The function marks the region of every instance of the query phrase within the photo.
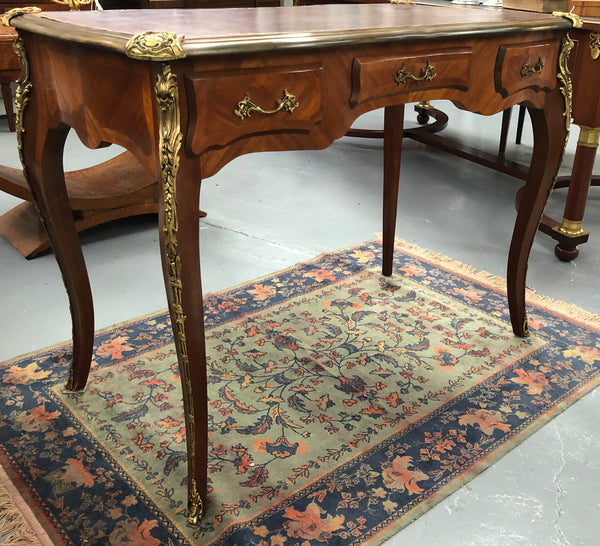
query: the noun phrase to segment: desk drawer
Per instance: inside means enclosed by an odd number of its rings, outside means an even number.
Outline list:
[[[540,42],[527,44],[517,44],[499,47],[494,77],[496,91],[504,97],[511,95],[519,91],[530,88],[538,91],[542,90],[549,91],[556,87],[556,79],[558,68],[558,60],[559,44],[555,42]]]
[[[352,107],[369,100],[423,90],[441,88],[454,88],[462,90],[468,89],[471,76],[471,68],[472,52],[470,48],[447,50],[433,55],[410,55],[386,58],[376,57],[358,57],[354,59],[352,70],[352,92],[350,102]]]
[[[200,74],[185,78],[190,114],[190,125],[187,144],[192,153],[201,154],[209,144],[214,148],[223,147],[237,140],[266,133],[306,133],[322,120],[326,98],[325,76],[321,66],[308,66],[292,70],[288,68],[254,69],[232,73]],[[210,104],[211,108],[198,111],[197,104]],[[214,101],[216,95],[220,100]]]

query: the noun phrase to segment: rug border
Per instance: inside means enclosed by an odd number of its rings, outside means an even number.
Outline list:
[[[407,514],[404,519],[398,520],[368,539],[374,546],[381,544],[397,534],[403,529],[421,517],[432,508],[445,500],[464,486],[475,479],[514,449],[521,445],[551,421],[583,398],[600,385],[600,376],[597,379],[589,383],[545,414],[537,419],[530,425],[514,436],[510,443],[505,443],[494,451],[490,456],[470,467],[457,479],[443,488],[432,498],[421,503]],[[363,543],[362,539],[351,544],[359,545]]]
[[[467,279],[475,281],[496,292],[507,295],[506,278],[492,274],[482,269],[479,269],[437,252],[422,248],[399,238],[395,238],[395,248],[398,247],[408,254],[425,261],[435,266]],[[526,303],[543,310],[554,316],[556,316],[583,327],[594,330],[596,333],[600,333],[600,315],[588,311],[576,305],[561,300],[538,294],[533,287],[526,286]],[[376,241],[382,241],[376,237]]]

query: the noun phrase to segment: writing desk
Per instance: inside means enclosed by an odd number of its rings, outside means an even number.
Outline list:
[[[73,323],[74,356],[67,388],[77,391],[85,386],[90,366],[94,331],[93,304],[86,268],[66,196],[62,154],[67,133],[72,127],[85,145],[94,149],[109,141],[124,147],[137,158],[149,174],[161,180],[162,195],[159,216],[162,263],[182,382],[187,431],[189,520],[196,523],[207,501],[207,408],[205,351],[199,245],[198,208],[201,183],[237,156],[251,152],[324,148],[344,135],[358,115],[384,107],[383,275],[391,275],[398,194],[404,103],[446,98],[471,111],[491,115],[521,102],[530,106],[535,140],[531,170],[525,184],[508,256],[507,287],[512,326],[516,335],[526,336],[525,279],[529,252],[562,156],[570,122],[571,86],[566,59],[573,44],[567,34],[573,23],[568,18],[529,13],[482,10],[449,5],[383,4],[218,10],[163,10],[158,23],[155,10],[10,14],[3,19],[19,30],[17,49],[23,68],[18,97],[17,133],[25,174],[50,236],[70,300]]]

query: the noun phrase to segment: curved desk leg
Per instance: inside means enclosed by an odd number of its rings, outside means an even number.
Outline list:
[[[163,198],[159,212],[161,252],[166,287],[179,364],[186,420],[186,434],[188,457],[188,522],[196,525],[207,504],[207,474],[208,422],[206,360],[199,250],[199,229],[198,206],[200,185],[191,168],[183,161],[180,167],[175,186],[163,182]]]
[[[385,107],[384,114],[384,169],[383,212],[382,269],[383,275],[390,276],[393,271],[394,245],[397,209],[399,180],[402,143],[403,137],[404,105]]]
[[[69,128],[61,124],[58,128],[52,129],[48,128],[46,115],[35,109],[35,97],[25,116],[25,130],[23,140],[22,155],[26,177],[53,247],[54,253],[59,266],[68,295],[72,317],[73,355],[69,378],[66,386],[68,390],[82,390],[85,386],[91,365],[94,336],[94,316],[92,296],[86,267],[81,247],[68,201],[63,168],[63,150]]]
[[[180,126],[179,93],[176,75],[171,70],[168,64],[164,63],[157,77],[156,94],[160,112],[160,146],[161,197],[159,205],[159,223],[162,266],[181,379],[184,408],[188,462],[188,523],[194,525],[198,523],[207,505],[208,412],[206,362],[203,303],[200,273],[199,228],[198,210],[200,190],[200,164],[181,153],[183,137]]]
[[[508,302],[513,330],[516,335],[523,337],[528,335],[525,299],[527,264],[533,241],[542,217],[543,211],[553,186],[563,156],[565,143],[568,132],[565,120],[562,114],[564,110],[564,99],[558,89],[547,96],[545,110],[530,109],[534,138],[533,154],[529,174],[520,193],[520,200],[508,258],[507,279]]]
[[[586,203],[594,166],[595,158],[599,142],[600,128],[594,128],[581,126],[565,207],[563,220],[559,227],[553,229],[565,238],[555,246],[555,254],[561,261],[570,261],[578,257],[577,239],[589,234],[582,227]]]

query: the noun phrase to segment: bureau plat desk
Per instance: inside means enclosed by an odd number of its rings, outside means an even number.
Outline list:
[[[94,332],[93,303],[86,268],[65,192],[62,152],[67,134],[72,127],[86,146],[96,148],[107,142],[119,144],[134,154],[149,174],[161,180],[162,194],[159,217],[160,241],[164,275],[182,382],[187,433],[189,522],[197,522],[207,502],[207,397],[198,220],[200,182],[240,155],[251,152],[324,148],[344,135],[354,120],[366,111],[384,108],[383,215],[383,275],[391,275],[398,194],[404,103],[447,98],[474,112],[492,115],[520,102],[530,106],[535,140],[531,170],[524,187],[508,258],[508,300],[513,330],[518,336],[526,336],[525,284],[528,255],[549,193],[560,164],[571,115],[571,85],[566,60],[573,43],[567,35],[573,21],[565,17],[434,5],[385,4],[218,10],[186,10],[136,11],[48,13],[11,13],[3,19],[18,29],[17,51],[24,69],[19,83],[17,133],[24,170],[51,239],[70,300],[74,349],[68,390],[84,388],[90,367]]]

